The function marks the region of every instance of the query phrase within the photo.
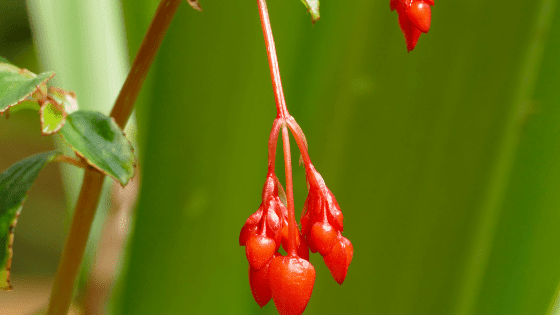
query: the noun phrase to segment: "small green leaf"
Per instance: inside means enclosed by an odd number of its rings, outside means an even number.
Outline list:
[[[0,63],[6,63],[10,64],[10,62],[4,58],[0,56]]]
[[[2,114],[11,107],[16,105],[24,101],[54,76],[54,72],[45,72],[35,76],[35,75],[24,69],[20,69],[19,73],[14,73],[14,70],[19,68],[12,65],[4,63],[0,63],[0,114]]]
[[[122,131],[114,121],[114,120],[98,112],[88,111],[78,111],[71,114],[66,118],[66,122],[59,133],[63,138],[73,149],[77,154],[85,158],[89,164],[101,171],[117,180],[124,186],[133,177],[136,161],[131,143],[127,140]]]
[[[319,0],[301,0],[311,14],[312,18],[312,22],[314,23],[318,20],[320,19],[319,4]]]
[[[59,88],[53,87],[48,87],[48,95],[54,99],[58,103],[63,105],[64,110],[68,115],[78,110],[78,106],[77,97],[75,93],[71,91],[67,91]]]
[[[18,162],[0,174],[0,289],[11,290],[10,279],[10,273],[12,253],[13,234],[17,219],[28,191],[33,184],[39,173],[47,164],[61,154],[55,151],[51,151],[34,155]]]
[[[36,111],[40,111],[40,106],[37,102],[29,100],[25,100],[17,105],[18,106],[10,107],[9,114],[14,114],[22,110],[29,109]],[[8,115],[5,116],[8,117]]]
[[[62,104],[50,101],[46,101],[40,109],[40,113],[41,125],[43,135],[49,135],[58,132],[64,125],[67,114],[64,110]]]
[[[197,10],[200,11],[202,11],[202,9],[198,1],[199,0],[186,0],[191,6],[192,7]]]

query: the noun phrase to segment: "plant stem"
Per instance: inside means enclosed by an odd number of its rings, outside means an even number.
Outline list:
[[[65,245],[55,278],[49,304],[48,315],[66,315],[72,301],[75,281],[79,272],[92,223],[102,190],[104,175],[89,166],[85,172],[84,179],[67,241]],[[124,128],[132,112],[137,97],[151,65],[175,14],[182,0],[162,0],[159,5],[151,24],[113,108],[111,115],[120,127]]]
[[[289,138],[289,134],[286,125],[282,125],[282,133],[284,156],[285,163],[286,185],[287,200],[288,216],[288,232],[289,238],[288,247],[286,250],[288,256],[296,257],[297,255],[296,235],[297,231],[297,224],[295,219],[294,204],[293,188],[292,169],[290,147]]]
[[[276,119],[274,120],[272,129],[270,135],[268,148],[269,146],[268,165],[268,173],[274,173],[275,169],[276,151],[279,132],[281,125],[281,119]]]
[[[123,130],[133,110],[137,97],[158,50],[176,12],[183,0],[162,0],[159,5],[149,28],[145,36],[121,91],[116,101],[110,116],[114,118],[117,123]]]
[[[58,269],[51,294],[51,300],[48,312],[49,315],[58,315],[67,314],[72,300],[75,280],[79,272],[89,233],[97,207],[104,179],[104,175],[91,167],[85,170],[83,183],[77,204],[67,242],[64,249],[61,261],[59,264]]]
[[[257,0],[258,4],[260,17],[267,53],[273,86],[277,110],[277,118],[285,118],[289,116],[285,101],[282,85],[277,57],[274,40],[267,8],[266,1],[264,0]]]

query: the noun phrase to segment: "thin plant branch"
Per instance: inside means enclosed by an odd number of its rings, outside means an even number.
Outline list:
[[[67,241],[65,245],[55,278],[49,304],[48,315],[66,315],[72,301],[75,282],[82,263],[84,253],[94,216],[101,194],[104,175],[95,169],[88,167],[85,172],[84,179]],[[175,14],[182,0],[161,0],[154,17],[128,75],[113,108],[111,115],[120,127],[124,128],[133,111],[134,104],[152,63]]]

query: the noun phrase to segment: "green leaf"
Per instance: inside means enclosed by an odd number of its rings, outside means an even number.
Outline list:
[[[199,0],[186,0],[191,6],[192,7],[197,10],[200,11],[202,11],[202,9],[198,1]]]
[[[319,8],[320,7],[319,0],[301,0],[311,14],[312,18],[312,22],[314,23],[318,20],[320,19],[320,15]]]
[[[54,99],[54,100],[60,104],[62,104],[66,113],[70,114],[78,110],[78,106],[77,97],[75,93],[71,91],[66,91],[66,90],[54,87],[48,87],[48,95]]]
[[[17,218],[20,212],[28,191],[33,184],[39,173],[47,164],[61,154],[55,151],[51,151],[37,154],[20,161],[10,167],[0,175],[0,289],[11,290],[10,279],[10,273],[12,253],[13,235],[14,229],[17,222]]]
[[[2,114],[11,107],[16,105],[24,101],[54,76],[54,72],[46,72],[36,75],[24,69],[20,69],[16,74],[15,71],[19,68],[5,63],[0,63],[0,114]]]
[[[48,101],[40,108],[40,112],[41,126],[43,135],[49,135],[58,132],[64,125],[67,114],[64,110],[61,104],[54,102]]]
[[[18,106],[10,107],[9,114],[11,115],[16,113],[22,110],[30,109],[35,111],[39,111],[40,110],[40,106],[37,102],[29,100],[25,100],[17,105]],[[5,116],[8,117],[8,115]]]
[[[101,171],[117,180],[124,186],[133,177],[136,161],[131,143],[126,138],[123,132],[113,120],[101,113],[92,111],[78,111],[69,115],[66,119],[66,123],[59,133],[63,138],[73,149],[77,154],[85,158],[89,164]]]
[[[2,57],[0,55],[0,63],[6,63],[10,64],[10,62]]]

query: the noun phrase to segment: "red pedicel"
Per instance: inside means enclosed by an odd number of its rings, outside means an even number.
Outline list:
[[[280,315],[298,315],[303,313],[311,296],[316,275],[314,267],[306,260],[299,257],[280,256],[274,258],[270,264],[269,271],[269,278],[272,296],[273,300]]]

